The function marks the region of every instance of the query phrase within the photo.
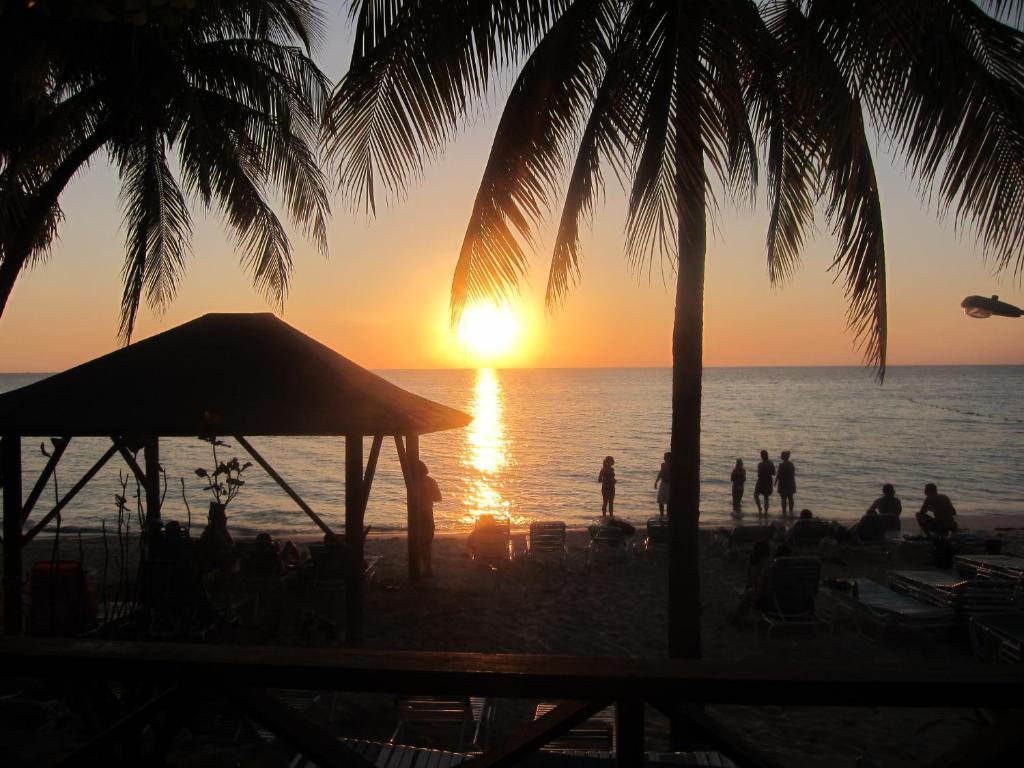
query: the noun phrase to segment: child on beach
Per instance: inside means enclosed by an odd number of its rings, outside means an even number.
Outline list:
[[[601,484],[602,500],[602,516],[614,514],[614,507],[615,487],[616,481],[614,467],[614,458],[611,456],[606,456],[604,460],[598,476],[598,480]]]
[[[741,512],[742,497],[746,479],[746,471],[744,467],[742,459],[737,458],[736,463],[730,477],[732,485],[732,508],[735,513]]]
[[[773,480],[776,471],[773,462],[770,461],[767,450],[760,450],[761,461],[757,464],[757,479],[755,485],[754,496],[759,515],[763,512],[767,516],[769,509],[769,503],[773,488]],[[764,496],[763,511],[761,497]]]
[[[665,506],[669,503],[670,487],[670,478],[671,456],[671,452],[666,452],[663,457],[663,461],[661,467],[654,483],[654,487],[658,490],[657,497],[657,501],[659,508],[659,515],[664,517],[665,511]]]

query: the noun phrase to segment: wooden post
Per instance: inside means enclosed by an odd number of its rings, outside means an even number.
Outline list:
[[[363,508],[364,485],[363,478],[363,439],[361,435],[346,435],[345,443],[345,518],[348,561],[346,579],[346,641],[357,642],[363,638],[364,583]]]
[[[408,573],[410,581],[415,581],[419,579],[421,572],[421,517],[419,513],[419,495],[420,491],[419,472],[419,435],[411,434],[406,437],[406,466],[408,545],[409,556]]]
[[[4,633],[8,635],[20,635],[23,627],[22,610],[22,531],[23,525],[22,504],[21,449],[21,436],[8,434],[0,442],[0,469],[4,478],[3,493],[4,575]]]
[[[159,459],[159,437],[153,436],[147,438],[144,446],[146,507],[147,519],[147,527],[151,535],[158,535],[161,527],[161,514],[160,510],[161,496],[160,481],[161,477]]]
[[[616,755],[616,763],[619,768],[641,768],[645,762],[644,739],[644,702],[636,699],[621,699],[616,702],[615,709],[615,717],[617,734]]]

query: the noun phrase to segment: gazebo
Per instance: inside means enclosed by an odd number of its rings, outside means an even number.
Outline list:
[[[4,627],[6,635],[22,632],[22,547],[43,530],[113,456],[118,453],[145,489],[147,521],[152,531],[160,525],[160,437],[232,436],[325,533],[331,528],[288,484],[245,438],[256,436],[345,436],[345,533],[349,560],[346,579],[346,637],[361,639],[363,620],[363,519],[383,439],[393,436],[407,489],[409,579],[419,578],[419,530],[415,481],[420,435],[468,425],[471,416],[400,389],[268,313],[209,314],[41,381],[0,396],[0,479],[3,493]],[[33,522],[31,514],[72,437],[109,437],[111,446],[47,513]],[[27,436],[55,436],[53,453],[26,499],[22,499],[21,438]],[[373,438],[364,467],[364,437]],[[143,462],[135,461],[141,447]]]

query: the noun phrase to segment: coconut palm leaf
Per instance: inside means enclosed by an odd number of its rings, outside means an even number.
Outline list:
[[[125,341],[131,338],[143,292],[152,306],[164,308],[172,301],[183,273],[190,248],[191,222],[186,201],[176,182],[168,164],[163,137],[154,132],[147,142],[117,158],[122,182],[121,196],[126,234],[126,260],[123,273],[125,287],[122,302],[120,337]]]
[[[472,211],[454,275],[451,296],[453,322],[469,300],[498,295],[507,297],[525,273],[529,261],[518,238],[532,245],[532,233],[549,210],[564,171],[565,160],[588,108],[592,105],[608,56],[608,42],[615,29],[617,4],[604,0],[579,0],[552,26],[523,66],[505,106]]]

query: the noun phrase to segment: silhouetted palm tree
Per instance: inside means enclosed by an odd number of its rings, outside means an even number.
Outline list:
[[[268,200],[268,189],[280,195],[293,221],[326,253],[327,184],[315,157],[329,84],[309,55],[323,32],[319,9],[312,0],[226,0],[219,2],[132,0],[41,0],[5,3],[0,14],[0,48],[6,78],[0,95],[10,119],[0,129],[0,315],[21,270],[46,253],[60,221],[59,199],[70,179],[104,149],[120,176],[127,253],[120,336],[129,341],[142,295],[158,310],[171,302],[185,266],[191,232],[188,199],[219,209],[232,232],[259,289],[273,302],[282,303],[292,267],[290,239]]]
[[[590,214],[608,168],[629,187],[626,256],[636,266],[667,257],[677,275],[673,351],[670,604],[669,637],[672,656],[700,655],[698,546],[703,291],[708,214],[715,210],[715,190],[750,198],[763,166],[770,212],[766,260],[771,281],[783,281],[796,267],[819,201],[838,243],[833,268],[842,278],[849,301],[849,323],[870,362],[884,375],[886,344],[885,254],[880,203],[865,118],[904,160],[923,191],[975,229],[997,264],[1020,266],[1024,231],[1024,42],[1020,33],[1003,21],[1020,20],[1022,0],[859,0],[848,2],[817,0],[363,0],[353,3],[357,39],[351,68],[331,98],[329,148],[340,161],[340,186],[372,210],[379,185],[400,193],[449,139],[500,69],[522,64],[501,118],[456,268],[451,301],[453,320],[471,298],[508,298],[528,267],[524,248],[568,177],[548,281],[547,302],[557,305],[580,275],[579,227]]]

